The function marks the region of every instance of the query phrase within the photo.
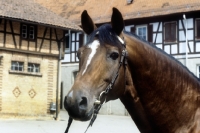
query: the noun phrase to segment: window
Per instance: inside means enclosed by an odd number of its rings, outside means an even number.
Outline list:
[[[28,29],[27,31],[27,25],[22,25],[22,38],[27,38],[27,33]]]
[[[21,36],[23,39],[27,39],[34,40],[36,37],[35,38],[36,34],[36,26],[32,25],[22,24],[21,27]]]
[[[64,39],[65,45],[65,53],[69,53],[70,51],[70,45],[68,44],[70,44],[69,40],[70,42],[69,37],[70,37],[69,34],[66,33],[65,36],[65,41]]]
[[[68,32],[68,30],[65,34],[65,41],[64,39],[65,47],[65,53],[68,53],[76,51],[83,45],[83,33],[79,32]]]
[[[75,63],[79,61],[76,55],[77,55],[77,52],[79,48],[83,45],[83,39],[84,37],[82,32],[72,32],[69,34],[70,36],[65,35],[65,37],[66,37],[64,41],[65,45],[65,55],[66,53],[65,60],[67,62],[73,62]],[[68,32],[67,33],[68,35]]]
[[[34,26],[30,26],[29,33],[29,39],[34,39],[35,38],[34,33],[35,35],[35,27]]]
[[[200,39],[200,19],[196,19],[196,39]]]
[[[13,61],[11,63],[11,70],[18,71],[23,71],[24,63],[23,62]]]
[[[28,72],[30,72],[39,73],[40,71],[40,64],[28,63]]]
[[[166,22],[168,23],[164,23],[164,41],[167,42],[176,42],[177,34],[176,22]]]
[[[137,26],[136,29],[136,34],[145,40],[147,40],[147,26]]]

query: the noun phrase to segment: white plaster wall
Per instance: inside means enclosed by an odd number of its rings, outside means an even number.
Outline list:
[[[125,26],[125,31],[130,32],[130,28],[135,26],[133,25],[128,25],[130,26]]]
[[[188,68],[196,77],[197,75],[197,66],[200,65],[200,58],[195,58],[193,59],[188,59],[187,69]],[[184,59],[176,59],[179,61],[184,65],[187,64],[185,62],[187,61]]]
[[[113,100],[108,102],[104,104],[99,112],[100,114],[111,115],[127,115],[127,112],[124,106],[118,98],[117,100]]]
[[[72,65],[68,64],[70,65],[62,65],[61,68],[61,80],[63,83],[63,97],[62,101],[64,102],[64,98],[68,93],[72,86],[74,82],[74,79],[73,72],[78,71],[79,67],[78,68],[78,64]],[[64,105],[63,108],[64,110]]]

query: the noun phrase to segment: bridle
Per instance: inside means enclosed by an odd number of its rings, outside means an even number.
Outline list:
[[[100,93],[99,98],[100,99],[97,99],[94,103],[94,112],[89,124],[85,132],[83,133],[86,133],[89,127],[92,126],[97,117],[97,115],[102,106],[106,101],[106,97],[102,102],[102,99],[103,95],[107,95],[111,89],[112,89],[115,82],[119,74],[119,71],[123,64],[124,66],[124,77],[125,81],[124,83],[124,87],[126,87],[126,71],[127,61],[128,51],[126,49],[126,45],[124,39],[123,40],[124,43],[122,43],[123,48],[119,64],[117,71],[114,75],[111,81],[108,85],[105,90]],[[68,125],[66,129],[65,133],[68,133],[69,128],[73,120],[70,116],[68,122]]]

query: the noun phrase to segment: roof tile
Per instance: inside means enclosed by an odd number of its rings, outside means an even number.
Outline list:
[[[81,28],[72,22],[60,16],[48,9],[44,7],[37,3],[36,3],[32,0],[24,0],[26,1],[18,0],[1,0],[0,3],[0,16],[9,18],[18,19],[35,23],[40,23],[46,25],[68,29],[79,30],[81,30]]]
[[[198,0],[133,0],[132,4],[128,4],[127,5],[126,0],[76,0],[59,0],[55,2],[57,0],[34,0],[37,2],[63,17],[67,18],[78,24],[80,24],[80,17],[83,10],[87,10],[90,15],[96,23],[98,23],[109,22],[112,11],[112,7],[115,7],[119,9],[122,13],[125,19],[148,17],[154,16],[165,15],[175,13],[187,12],[200,10],[200,1]]]

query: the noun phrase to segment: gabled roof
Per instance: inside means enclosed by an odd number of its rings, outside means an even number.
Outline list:
[[[63,28],[67,29],[80,30],[82,29],[77,25],[60,16],[59,15],[44,7],[37,3],[36,3],[32,0],[0,0],[0,17],[10,18],[11,19],[15,19],[23,21],[27,21],[33,23],[48,25],[50,26]]]
[[[112,7],[116,7],[117,8],[122,12],[124,19],[128,20],[129,19],[140,18],[156,16],[166,15],[170,14],[187,12],[196,11],[200,10],[200,1],[198,0],[133,0],[131,4],[127,4],[127,0],[58,0],[56,3],[56,0],[34,0],[37,2],[48,8],[58,14],[67,19],[71,20],[77,24],[80,24],[80,17],[83,10],[87,10],[90,15],[96,23],[102,23],[109,22],[112,11]]]

